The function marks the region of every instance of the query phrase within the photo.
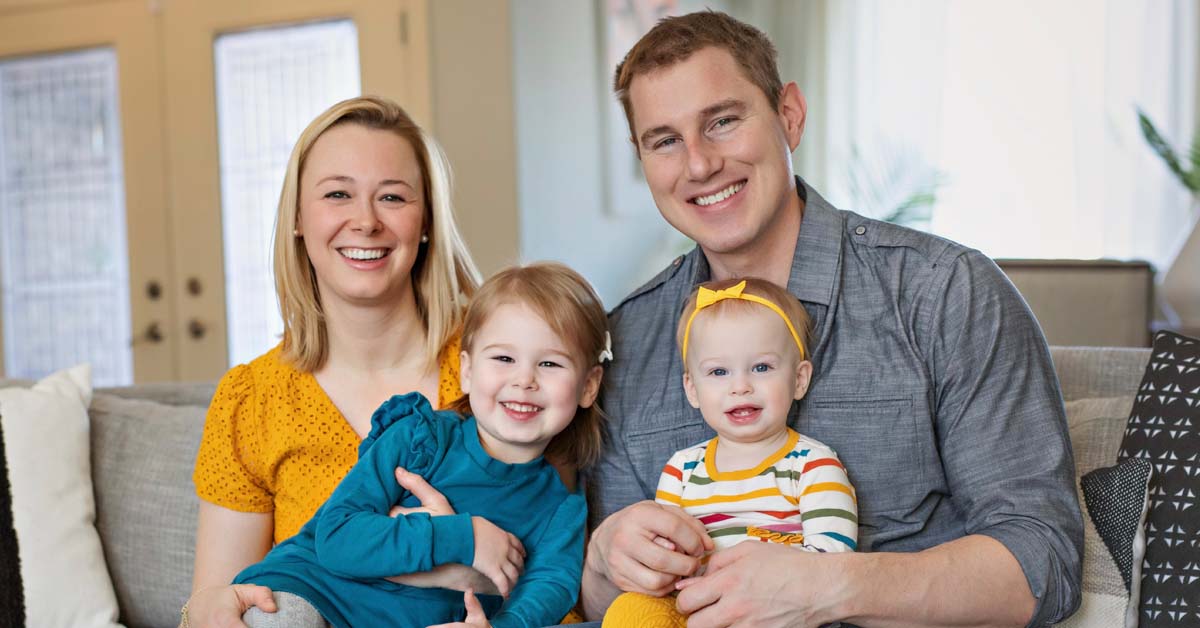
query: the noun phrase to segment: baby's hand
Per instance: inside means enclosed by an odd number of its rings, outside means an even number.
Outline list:
[[[503,530],[482,517],[472,516],[475,550],[472,566],[493,581],[502,596],[507,597],[515,585],[523,569],[525,551],[520,541],[513,535]]]
[[[487,619],[481,605],[475,596],[472,590],[468,589],[464,594],[465,607],[467,612],[466,616],[463,622],[446,623],[428,627],[429,628],[491,628],[491,624]]]

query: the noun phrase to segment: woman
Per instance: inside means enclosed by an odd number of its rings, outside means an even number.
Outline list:
[[[274,544],[292,535],[306,522],[356,461],[358,444],[369,431],[371,413],[397,392],[419,391],[440,407],[459,397],[457,329],[464,303],[478,284],[478,274],[455,224],[451,206],[449,168],[441,148],[393,102],[365,96],[338,103],[316,118],[302,133],[289,159],[276,219],[274,261],[276,287],[285,327],[282,343],[250,363],[233,368],[222,379],[209,410],[193,477],[201,500],[192,597],[184,608],[184,623],[193,626],[235,624],[250,605],[275,610],[271,592],[263,587],[228,584],[241,569],[261,559]],[[420,492],[421,481],[397,470],[398,482]],[[461,572],[425,584],[463,583]],[[435,514],[450,511],[445,501],[424,503]]]

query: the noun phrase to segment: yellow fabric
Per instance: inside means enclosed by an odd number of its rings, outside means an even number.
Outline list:
[[[686,616],[677,610],[675,596],[656,597],[643,594],[626,592],[617,597],[607,610],[602,623],[602,628],[686,628]]]
[[[584,623],[585,621],[582,615],[575,610],[572,611],[558,623],[563,624],[575,624]]]
[[[743,280],[737,284],[728,288],[714,291],[702,286],[698,289],[696,306],[689,317],[685,326],[681,349],[682,358],[685,363],[691,326],[697,314],[705,308],[726,299],[735,299],[749,301],[763,305],[777,313],[783,320],[799,348],[801,361],[806,358],[806,351],[803,343],[793,324],[779,306],[767,299],[756,295],[743,293],[747,283]]]
[[[278,346],[250,363],[232,368],[222,379],[210,404],[193,477],[199,498],[239,512],[274,513],[274,543],[293,536],[312,516],[357,460],[357,449],[361,440],[310,373],[302,372],[281,360]],[[444,407],[462,394],[459,385],[459,342],[456,338],[445,350],[439,371],[438,407]]]

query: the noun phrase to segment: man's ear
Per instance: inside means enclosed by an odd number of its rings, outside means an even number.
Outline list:
[[[794,397],[795,401],[801,399],[806,395],[810,382],[813,369],[811,361],[803,360],[797,365],[796,372],[796,385]]]
[[[583,408],[587,408],[593,405],[599,393],[603,375],[603,366],[597,365],[591,368],[586,377],[584,388],[579,401],[579,406]]]
[[[788,82],[781,91],[778,106],[778,112],[791,152],[796,149],[802,137],[806,120],[807,105],[805,97],[795,82]]]
[[[460,366],[459,370],[460,374],[460,387],[463,394],[469,394],[471,371],[471,361],[468,352],[464,350],[460,352]]]
[[[700,405],[699,401],[698,394],[693,383],[689,372],[685,372],[682,377],[686,396],[693,408],[699,409]]]

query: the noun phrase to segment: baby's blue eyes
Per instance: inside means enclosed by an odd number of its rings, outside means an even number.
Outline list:
[[[772,370],[772,365],[765,363],[758,363],[751,367],[751,372],[756,373],[765,373]],[[728,369],[721,367],[717,367],[707,371],[710,376],[720,377],[727,376],[729,373]]]

